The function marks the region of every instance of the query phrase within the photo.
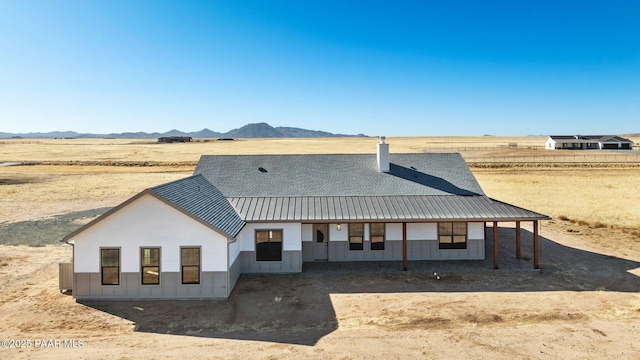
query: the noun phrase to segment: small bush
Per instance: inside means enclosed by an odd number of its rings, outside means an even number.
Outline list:
[[[559,220],[564,221],[568,221],[569,219],[569,218],[563,215],[559,215],[558,218]]]

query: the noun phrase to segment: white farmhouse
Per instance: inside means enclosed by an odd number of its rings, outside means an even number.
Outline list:
[[[494,233],[494,268],[498,268],[498,221],[517,221],[519,245],[519,221],[532,221],[534,225],[534,268],[539,266],[538,220],[550,219],[547,216],[487,198],[460,154],[389,154],[389,146],[382,139],[376,154],[314,155],[240,155],[202,156],[193,176],[145,190],[97,219],[65,237],[64,241],[73,245],[73,296],[78,299],[114,299],[147,298],[153,299],[228,298],[241,273],[301,273],[303,263],[317,261],[399,261],[405,270],[411,260],[460,260],[485,258],[485,224],[492,221]]]
[[[633,142],[628,139],[613,135],[573,135],[569,136],[559,135],[550,135],[545,142],[545,149],[552,150],[631,150],[633,146]]]

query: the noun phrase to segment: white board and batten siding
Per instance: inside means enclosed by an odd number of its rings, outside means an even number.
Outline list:
[[[187,246],[201,247],[202,271],[227,271],[227,238],[221,234],[150,195],[144,195],[76,236],[74,240],[74,273],[100,273],[100,248],[120,248],[121,264],[121,272],[140,272],[140,247],[161,247],[161,272],[180,272],[180,247]]]
[[[329,241],[348,241],[348,223],[343,223],[339,224],[331,223],[329,226]],[[313,224],[302,224],[302,242],[313,242]],[[340,230],[338,230],[338,225],[340,226]]]
[[[276,222],[270,223],[247,223],[236,237],[239,244],[240,258],[240,268],[242,273],[294,273],[302,271],[302,227],[301,223]],[[281,260],[269,261],[257,261],[255,234],[256,230],[282,230],[282,256]]]
[[[431,240],[438,241],[438,223],[407,223],[407,240],[412,241]],[[467,225],[467,236],[468,240],[484,240],[484,224],[477,222],[469,222]],[[402,223],[389,223],[385,225],[386,239],[391,241],[398,240],[402,240]]]
[[[229,243],[229,265],[231,266],[236,260],[240,254],[241,250],[240,242],[239,240],[235,240],[235,241]]]
[[[468,230],[467,236],[468,240],[485,240],[485,226],[483,222],[469,222],[467,226],[467,232]]]
[[[440,249],[438,238],[438,222],[418,223],[406,223],[408,247],[408,260],[437,260],[484,259],[484,222],[467,222],[467,245],[465,249]],[[364,223],[364,239],[363,249],[357,250],[350,250],[348,244],[349,224],[342,223],[339,231],[337,224],[329,224],[329,230],[328,261],[402,260],[403,223],[385,223],[385,245],[384,250],[370,250],[370,228],[369,223]],[[313,230],[313,224],[302,224],[303,261],[312,261],[317,260],[312,252]]]
[[[428,240],[438,241],[438,227],[437,223],[407,223],[407,241]],[[338,230],[337,224],[329,224],[329,241],[348,241],[348,223],[340,224],[340,230]],[[385,223],[385,234],[386,240],[393,241],[399,241],[403,239],[402,228],[402,223]],[[469,240],[484,240],[484,224],[479,222],[467,222],[468,235],[467,236]],[[313,224],[302,224],[301,229],[302,235],[301,237],[303,242],[313,242]],[[369,234],[369,224],[365,222],[365,239],[370,239]]]
[[[255,251],[255,230],[282,230],[283,241],[282,248],[283,251],[301,251],[302,249],[301,241],[302,237],[302,227],[301,223],[280,223],[275,222],[271,223],[247,223],[236,237],[240,247],[240,251]]]

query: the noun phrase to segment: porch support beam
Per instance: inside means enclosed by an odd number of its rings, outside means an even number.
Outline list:
[[[499,249],[498,228],[498,222],[494,220],[493,225],[493,263],[494,269],[498,269],[499,267]]]
[[[517,259],[521,259],[521,228],[520,221],[516,221],[516,257]]]
[[[403,236],[402,244],[403,264],[403,271],[407,271],[408,267],[407,248],[407,225],[405,221],[403,224],[402,222],[402,238]]]
[[[534,220],[533,223],[533,257],[534,269],[539,269],[540,255],[539,231],[539,227],[538,220]]]

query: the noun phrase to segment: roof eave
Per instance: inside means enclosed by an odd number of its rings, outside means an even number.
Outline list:
[[[70,241],[76,236],[108,217],[112,214],[132,203],[145,195],[151,195],[156,199],[164,203],[204,225],[222,235],[228,238],[235,238],[239,232],[243,229],[246,224],[244,220],[245,224],[238,230],[236,234],[230,234],[212,225],[192,214],[186,211],[180,207],[168,201],[154,192],[150,189],[145,189],[145,190],[106,212],[97,218],[69,234],[64,237],[61,241],[71,245]]]

